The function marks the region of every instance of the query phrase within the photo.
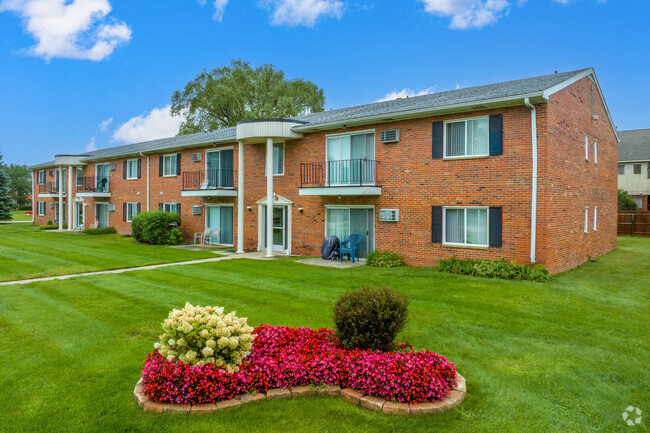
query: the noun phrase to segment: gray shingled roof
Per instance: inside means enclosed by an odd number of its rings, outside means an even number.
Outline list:
[[[480,86],[466,88],[395,100],[374,103],[352,107],[326,111],[297,117],[292,119],[304,122],[308,125],[317,125],[350,120],[372,116],[378,116],[415,110],[423,110],[457,104],[470,103],[502,98],[514,97],[544,91],[588,70],[583,69],[569,72],[559,73]],[[137,154],[141,152],[152,152],[197,145],[211,142],[235,140],[236,136],[236,127],[230,127],[206,133],[201,133],[172,137],[127,145],[102,149],[82,154],[90,160],[95,159],[102,159]],[[37,168],[47,167],[49,163],[31,166]]]
[[[650,161],[650,129],[639,129],[635,130],[619,131],[620,142],[619,143],[619,152],[618,161]]]
[[[543,91],[586,71],[587,69],[554,74],[487,85],[466,88],[401,99],[368,104],[359,106],[322,112],[297,117],[294,119],[306,122],[311,125],[349,120],[357,118],[387,114],[459,104],[524,95]]]

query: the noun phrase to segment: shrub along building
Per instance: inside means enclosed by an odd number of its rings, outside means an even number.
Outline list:
[[[130,233],[130,219],[140,211],[161,209],[181,213],[181,230],[187,239],[207,228],[220,229],[216,243],[236,246],[239,252],[252,249],[265,250],[269,256],[279,253],[318,255],[324,235],[336,235],[343,240],[351,233],[361,233],[360,256],[374,250],[396,250],[413,265],[432,265],[442,258],[500,258],[544,265],[555,274],[616,248],[617,135],[594,72],[592,68],[316,113],[289,119],[264,119],[240,122],[236,127],[109,148],[78,155],[56,155],[54,161],[33,166],[35,223],[72,221],[69,230],[93,223],[115,227],[119,233]]]

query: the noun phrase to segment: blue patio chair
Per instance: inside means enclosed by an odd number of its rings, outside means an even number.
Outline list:
[[[339,250],[339,261],[341,261],[343,255],[347,253],[349,261],[351,257],[353,263],[355,262],[355,258],[358,258],[358,248],[360,244],[361,240],[361,235],[358,233],[353,233],[348,236],[347,240],[341,243]]]

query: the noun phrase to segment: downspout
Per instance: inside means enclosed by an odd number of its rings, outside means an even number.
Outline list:
[[[150,178],[149,174],[150,174],[149,156],[147,155],[145,156],[141,151],[139,156],[146,157],[147,161],[147,165],[146,186],[146,207],[148,213],[150,209]]]
[[[538,170],[538,158],[537,139],[536,116],[536,109],[530,102],[528,96],[524,100],[525,105],[531,110],[531,128],[532,150],[532,188],[531,211],[531,231],[530,254],[530,260],[532,264],[536,263],[536,231],[537,209],[537,192]]]

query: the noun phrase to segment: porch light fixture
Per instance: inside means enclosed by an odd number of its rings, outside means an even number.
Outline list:
[[[246,207],[248,211],[252,212],[252,208],[251,205],[247,205]]]
[[[298,211],[301,213],[303,213],[304,209],[303,210],[302,206],[298,205]]]

